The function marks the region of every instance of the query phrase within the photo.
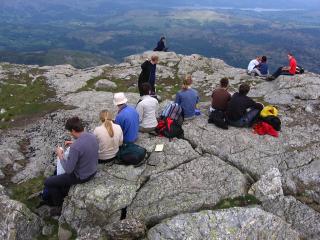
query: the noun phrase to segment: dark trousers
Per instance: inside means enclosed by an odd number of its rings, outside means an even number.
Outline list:
[[[71,174],[65,174],[52,176],[46,179],[44,184],[45,186],[44,194],[44,199],[49,205],[54,206],[62,206],[64,198],[68,194],[69,190],[72,185],[84,183],[88,181],[93,178],[95,174],[94,174],[83,180],[82,180],[77,177],[73,173]]]
[[[229,124],[232,126],[239,127],[250,127],[255,119],[258,115],[260,112],[261,111],[257,109],[253,109],[248,112],[243,117],[236,121],[229,120]]]
[[[279,69],[278,67],[278,69],[272,76],[275,78],[279,77],[281,75],[293,75],[291,74],[287,71],[283,71],[281,66]]]

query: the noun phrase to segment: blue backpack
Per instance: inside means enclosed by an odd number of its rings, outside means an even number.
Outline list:
[[[171,119],[176,121],[177,123],[181,125],[184,119],[183,109],[182,108],[179,104],[175,103],[171,102],[173,103],[169,103],[162,112],[160,118],[161,116],[161,119],[171,118]]]

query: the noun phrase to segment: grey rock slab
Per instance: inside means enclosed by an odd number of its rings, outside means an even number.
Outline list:
[[[102,79],[98,81],[95,85],[96,88],[103,89],[115,89],[117,88],[117,84],[112,81],[111,81],[107,79]]]
[[[267,171],[272,168],[278,168],[283,175],[285,179],[291,179],[295,185],[286,181],[284,188],[289,188],[293,192],[304,192],[307,190],[319,194],[319,155],[320,137],[315,132],[319,131],[319,124],[310,124],[308,119],[300,112],[289,113],[294,114],[296,118],[302,118],[297,123],[291,122],[292,123],[283,122],[282,129],[278,138],[275,138],[267,135],[261,136],[253,133],[251,129],[230,127],[227,131],[218,128],[211,124],[207,124],[207,118],[204,116],[199,117],[183,125],[185,132],[185,138],[194,146],[201,149],[203,152],[213,154],[235,166],[242,171],[250,174],[253,178],[258,179]],[[297,189],[291,189],[294,185]]]
[[[282,196],[276,199],[266,201],[261,204],[264,210],[282,218],[285,221],[290,224],[291,224],[292,228],[299,232],[303,239],[307,239],[314,240],[319,239],[320,233],[320,213],[316,211],[292,197],[291,196],[287,197]]]
[[[62,213],[60,219],[61,223],[65,222],[78,232],[85,227],[104,226],[110,223],[119,221],[122,213],[122,210],[130,204],[135,196],[138,189],[139,189],[140,185],[137,181],[130,181],[114,175],[110,174],[100,169],[94,179],[84,184],[80,184],[72,187],[64,201]],[[128,167],[128,171],[132,170]]]
[[[104,230],[108,239],[127,240],[140,239],[145,236],[146,232],[146,227],[141,221],[134,219],[125,219],[118,222],[111,224],[107,225],[103,230]]]
[[[229,209],[216,211],[204,211],[196,213],[186,214],[179,215],[171,219],[166,220],[150,229],[148,233],[148,240],[181,240],[185,239],[192,240],[201,240],[224,239],[228,240],[239,239],[258,239],[265,240],[272,239],[285,240],[289,239],[296,240],[300,239],[299,234],[290,227],[286,222],[279,218],[258,208],[233,208]]]
[[[245,195],[247,192],[248,183],[246,177],[237,169],[227,164],[221,160],[215,157],[202,157],[180,166],[172,170],[155,175],[151,175],[150,180],[144,184],[137,194],[132,203],[128,208],[127,216],[130,218],[136,218],[143,221],[148,225],[153,225],[168,217],[176,215],[180,213],[197,211],[201,209],[215,206],[220,200]]]
[[[168,138],[162,137],[146,137],[146,134],[142,134],[137,143],[139,145],[145,147],[150,154],[149,158],[146,165],[145,170],[143,173],[144,176],[149,176],[161,172],[172,169],[182,164],[190,161],[201,156],[197,153],[187,141],[180,139],[175,138],[170,141]],[[164,148],[162,152],[156,152],[154,151],[157,144],[163,144]]]
[[[280,196],[283,196],[283,192],[281,178],[281,174],[278,168],[273,168],[269,170],[259,179],[259,181],[252,185],[249,191],[249,193],[253,195],[258,199],[261,201],[264,201],[270,199],[274,199]]]
[[[0,216],[0,239],[9,239],[26,240],[30,240],[34,239],[37,235],[41,233],[41,231],[43,224],[42,220],[38,216],[33,213],[23,204],[17,201],[11,199],[5,194],[3,186],[0,185],[0,209],[1,207]]]

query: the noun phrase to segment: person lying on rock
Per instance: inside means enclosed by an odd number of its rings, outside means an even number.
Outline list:
[[[227,111],[226,111],[229,124],[236,127],[250,127],[255,119],[263,108],[263,106],[261,103],[257,103],[249,97],[247,95],[250,90],[250,86],[247,84],[241,84],[239,87],[239,92],[233,94],[230,101],[229,102],[227,107]]]
[[[228,102],[229,102],[231,98],[231,94],[228,92],[229,82],[228,78],[222,78],[220,81],[220,87],[214,90],[211,96],[211,105],[210,112],[217,110],[225,112],[227,108]]]
[[[146,82],[148,82],[151,86],[151,95],[155,95],[155,90],[156,72],[156,65],[157,65],[159,61],[159,57],[155,55],[153,55],[150,61],[148,60],[145,61],[141,66],[142,71],[141,72],[139,76],[138,83],[138,87],[140,95],[141,96],[143,96],[142,89],[142,84]]]
[[[127,104],[128,100],[123,92],[119,92],[121,93],[115,93],[113,102],[118,108],[118,113],[116,117],[115,122],[116,124],[120,125],[121,128],[123,133],[123,142],[126,143],[131,143],[135,142],[138,138],[139,126],[139,115],[135,108],[128,105]]]
[[[196,105],[198,104],[199,100],[199,96],[197,91],[191,87],[192,83],[192,79],[191,75],[187,75],[185,79],[183,80],[182,89],[176,94],[175,103],[179,104],[183,110],[184,120],[192,119],[195,117],[196,113]]]
[[[142,86],[142,93],[143,95],[141,99],[138,103],[136,107],[136,109],[139,115],[139,125],[140,123],[139,131],[141,132],[148,133],[154,131],[156,127],[158,124],[157,118],[159,105],[158,100],[155,98],[150,96],[150,91],[151,87],[149,83],[143,83]]]
[[[166,49],[165,42],[165,37],[161,37],[161,38],[157,44],[157,45],[156,49],[155,47],[153,51],[162,51],[166,52],[168,49],[167,47]]]
[[[121,145],[122,145],[123,141],[123,133],[121,128],[120,125],[113,123],[113,114],[107,110],[102,110],[99,115],[100,121],[103,124],[95,128],[94,133],[98,141],[99,145],[99,158],[98,163],[101,164],[111,162],[115,159]]]
[[[292,53],[288,53],[287,57],[288,57],[289,62],[289,66],[277,68],[279,69],[267,79],[271,81],[277,78],[278,76],[283,75],[290,75],[292,76],[296,74],[297,62]]]
[[[82,121],[77,117],[73,117],[68,119],[65,125],[66,130],[70,132],[71,136],[75,138],[75,142],[66,142],[67,144],[71,144],[69,154],[67,159],[64,158],[64,153],[61,147],[57,147],[56,153],[65,172],[64,174],[52,176],[46,179],[44,185],[46,186],[42,196],[44,201],[51,206],[62,206],[64,198],[68,193],[69,189],[72,185],[84,183],[92,179],[95,175],[97,171],[98,156],[99,144],[94,134],[85,131]]]

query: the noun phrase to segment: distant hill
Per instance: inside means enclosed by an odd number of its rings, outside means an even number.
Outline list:
[[[50,66],[54,65],[69,64],[77,68],[86,68],[105,64],[110,63],[108,64],[113,64],[117,62],[116,60],[107,56],[103,56],[98,54],[89,53],[85,52],[60,49],[54,49],[54,50],[34,52],[21,53],[17,52],[5,51],[0,51],[0,62],[18,63],[19,64],[36,65],[45,66],[50,65]]]

